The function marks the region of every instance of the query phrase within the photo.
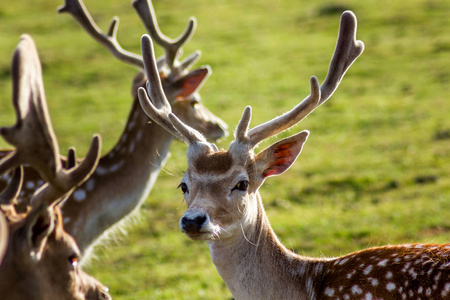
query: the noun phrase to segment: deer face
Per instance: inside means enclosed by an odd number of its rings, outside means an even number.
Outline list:
[[[79,250],[73,238],[63,230],[59,208],[48,208],[43,206],[22,219],[16,215],[8,218],[14,221],[9,225],[10,236],[4,259],[0,266],[0,294],[7,299],[15,300],[38,299],[46,299],[79,300],[83,299],[102,300],[111,299],[105,287],[95,279],[82,271],[78,265]]]
[[[225,122],[208,110],[202,103],[199,94],[195,93],[186,97],[176,98],[172,107],[174,114],[178,116],[184,123],[190,124],[194,128],[205,135],[209,139],[214,141],[226,136],[228,127]]]
[[[193,239],[202,239],[211,240],[228,238],[233,236],[239,231],[244,219],[251,215],[251,212],[255,206],[252,202],[252,197],[249,196],[255,188],[250,182],[254,182],[248,166],[234,163],[233,159],[229,152],[213,152],[205,155],[197,155],[193,161],[182,180],[180,187],[186,200],[187,209],[180,221],[180,230]]]
[[[259,188],[267,177],[281,174],[291,166],[299,155],[308,136],[308,132],[304,131],[298,134],[280,141],[265,149],[255,156],[252,149],[239,143],[233,143],[228,151],[217,152],[206,146],[192,145],[188,151],[188,169],[180,185],[187,204],[187,209],[180,221],[180,230],[193,239],[202,239],[211,240],[229,238],[235,236],[249,226],[253,226],[258,216],[258,209],[262,208],[258,192]]]

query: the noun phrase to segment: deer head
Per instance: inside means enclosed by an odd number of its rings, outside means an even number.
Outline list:
[[[214,140],[227,135],[227,125],[219,118],[210,112],[202,103],[198,91],[211,73],[210,66],[203,66],[191,72],[190,68],[200,57],[199,50],[180,62],[181,47],[190,40],[196,27],[196,18],[191,18],[186,29],[175,41],[167,37],[161,32],[157,23],[154,10],[150,0],[134,0],[132,4],[153,39],[164,48],[165,55],[158,60],[158,67],[164,92],[175,114],[182,120],[194,128],[205,134],[205,136]],[[114,17],[107,33],[103,33],[92,19],[81,0],[66,0],[64,5],[59,8],[58,12],[69,12],[86,31],[96,40],[110,51],[116,58],[143,70],[143,58],[136,54],[127,51],[122,48],[117,39],[119,19]],[[146,79],[144,74],[141,70],[134,78],[132,89],[133,99],[137,100],[137,89],[145,84]]]
[[[10,143],[15,146],[15,151],[0,161],[0,174],[15,168],[14,174],[8,186],[0,196],[0,294],[6,299],[110,299],[106,288],[95,279],[82,271],[78,265],[79,253],[78,247],[72,237],[64,231],[60,209],[62,203],[76,186],[83,182],[95,170],[100,154],[100,138],[96,136],[85,160],[77,166],[73,164],[65,168],[61,164],[58,145],[48,115],[42,79],[41,67],[36,48],[31,37],[23,34],[14,54],[12,66],[13,82],[13,103],[17,116],[17,123],[12,127],[0,129],[1,135]],[[46,182],[32,197],[31,206],[26,213],[18,214],[13,206],[22,186],[22,164],[30,165],[38,171]]]

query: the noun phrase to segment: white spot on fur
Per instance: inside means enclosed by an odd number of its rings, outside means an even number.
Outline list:
[[[142,138],[143,135],[141,130],[139,130],[136,135],[136,141],[139,142]]]
[[[95,173],[99,175],[103,175],[107,173],[107,170],[104,168],[100,166],[98,166],[95,171]]]
[[[355,294],[360,295],[362,293],[362,289],[357,285],[353,285],[351,289],[352,293]]]
[[[386,279],[391,279],[393,276],[392,272],[390,271],[389,270],[386,274]]]
[[[372,286],[377,286],[379,283],[378,279],[374,278],[369,278],[370,283],[371,281]]]
[[[371,293],[367,293],[365,296],[365,300],[372,300],[373,298],[372,294]]]
[[[332,288],[327,287],[324,292],[326,296],[327,295],[328,297],[332,297],[334,294],[335,290]]]
[[[26,189],[31,189],[35,188],[35,183],[32,181],[27,181],[26,184]]]
[[[450,291],[450,283],[446,283],[443,290],[442,289],[441,295],[444,297],[448,295]]]
[[[371,265],[367,266],[363,272],[366,276],[367,275],[372,271],[373,267],[374,266]]]
[[[73,195],[75,200],[79,202],[83,201],[83,199],[84,201],[86,197],[86,193],[83,189],[79,189],[77,190],[73,193]]]
[[[91,179],[93,178],[89,179],[86,183],[86,190],[88,191],[92,191],[95,187],[95,179]]]
[[[349,279],[354,275],[356,271],[354,269],[353,271],[347,274],[347,279]]]
[[[410,266],[410,265],[409,261],[408,263],[406,263],[401,271],[403,272],[407,272]]]
[[[393,291],[396,287],[395,283],[391,282],[390,282],[386,285],[386,289],[389,291]]]
[[[386,266],[389,260],[390,259],[385,259],[383,260],[378,263],[378,266],[384,266],[382,267]]]
[[[63,219],[63,223],[66,224],[70,221],[70,218],[68,217],[66,217]]]
[[[129,147],[129,153],[132,153],[134,151],[135,147],[135,143],[133,142],[132,141]]]
[[[110,167],[109,170],[110,172],[114,172],[118,170],[123,166],[124,162],[123,160],[120,161]]]
[[[417,275],[417,271],[416,273],[413,268],[411,268],[408,273],[411,275],[412,279],[416,279],[418,274]]]

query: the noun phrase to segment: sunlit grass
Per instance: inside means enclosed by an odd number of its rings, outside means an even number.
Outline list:
[[[274,1],[183,1],[168,0],[154,2],[161,29],[172,38],[184,29],[190,16],[196,16],[198,23],[196,34],[184,50],[186,55],[198,49],[203,52],[199,64],[210,64],[214,72],[201,91],[205,105],[224,119],[233,131],[246,104],[253,106],[253,126],[289,110],[309,93],[309,77],[315,75],[323,82],[336,40],[340,14],[344,9],[352,9],[358,17],[358,38],[365,42],[366,50],[351,68],[333,98],[299,125],[280,138],[307,128],[311,134],[298,161],[285,175],[267,180],[261,191],[273,227],[286,246],[301,254],[317,256],[334,256],[376,245],[419,242],[448,242],[450,238],[450,38],[446,31],[450,26],[448,15],[450,2],[433,0],[381,1],[300,2],[291,0]],[[82,30],[69,15],[58,15],[55,10],[63,1],[43,0],[33,4],[24,1],[0,2],[0,94],[0,125],[11,125],[15,119],[11,103],[11,82],[9,70],[11,56],[21,33],[30,33],[35,39],[43,65],[45,87],[51,116],[63,153],[71,145],[76,146],[81,156],[86,152],[92,135],[98,131],[104,139],[104,153],[113,146],[123,129],[131,104],[130,89],[135,70],[117,61]],[[109,286],[114,299],[227,299],[232,297],[211,262],[206,244],[191,241],[179,232],[178,221],[185,208],[180,192],[176,188],[186,167],[184,144],[173,142],[171,157],[141,211],[141,220],[128,227],[128,234],[101,248],[87,270]],[[139,52],[139,39],[144,30],[129,1],[85,1],[86,6],[104,31],[114,14],[120,17],[119,40],[126,49]],[[230,137],[219,143],[220,147],[227,148]],[[271,138],[260,149],[277,139]]]

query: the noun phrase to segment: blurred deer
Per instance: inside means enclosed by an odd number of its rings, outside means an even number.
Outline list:
[[[59,148],[50,121],[46,104],[40,63],[34,43],[30,36],[23,34],[14,54],[12,66],[13,86],[13,103],[18,120],[14,126],[1,128],[0,132],[6,141],[15,146],[15,150],[0,161],[0,174],[15,168],[9,183],[0,196],[0,294],[2,299],[15,300],[65,299],[69,300],[94,299],[103,300],[110,299],[107,288],[95,279],[82,271],[78,265],[80,252],[74,239],[64,230],[60,206],[73,190],[91,174],[97,165],[100,155],[100,137],[94,136],[90,149],[85,159],[78,165],[71,163],[63,168],[59,154]],[[15,206],[23,181],[23,168],[25,164],[35,169],[46,182],[33,194],[28,209],[23,213],[17,213]]]
[[[63,206],[64,224],[66,229],[76,240],[82,253],[87,254],[98,239],[109,229],[139,208],[150,192],[159,173],[170,155],[169,148],[174,138],[157,124],[151,123],[139,105],[137,97],[137,87],[145,86],[146,78],[141,70],[134,79],[132,90],[133,104],[125,128],[116,145],[111,151],[101,158],[98,167],[88,181],[76,189]],[[182,61],[178,60],[181,53],[181,47],[191,38],[197,22],[192,18],[183,34],[174,40],[163,35],[159,29],[151,2],[144,0],[134,0],[133,6],[153,39],[165,49],[165,55],[158,60],[158,71],[161,75],[164,92],[170,103],[173,112],[181,119],[213,140],[226,136],[227,132],[227,125],[202,105],[198,91],[211,72],[207,65],[191,71],[190,67],[198,60],[201,52],[196,52]],[[114,18],[107,33],[103,33],[97,26],[89,14],[81,0],[66,0],[64,5],[59,8],[59,12],[69,12],[83,28],[98,42],[106,47],[117,59],[143,70],[142,57],[124,50],[117,40],[118,18]],[[19,198],[22,203],[27,203],[30,196],[43,182],[37,173],[26,169],[24,180],[24,188]],[[3,186],[8,178],[4,177]]]
[[[296,161],[310,132],[303,131],[275,143],[256,154],[254,149],[262,141],[285,130],[298,123],[333,94],[347,70],[364,49],[364,44],[356,39],[357,20],[352,12],[346,11],[342,15],[336,48],[324,83],[320,87],[317,78],[311,77],[311,94],[291,110],[283,115],[250,129],[251,107],[246,107],[235,132],[235,138],[227,151],[219,151],[215,145],[210,143],[196,130],[187,125],[173,114],[163,92],[159,79],[151,42],[148,36],[142,37],[142,48],[149,83],[147,90],[141,87],[138,91],[141,104],[149,117],[163,126],[174,135],[188,144],[187,156],[188,168],[181,182],[180,186],[187,204],[187,209],[180,221],[180,230],[193,240],[206,240],[210,250],[212,260],[235,299],[450,299],[450,244],[442,245],[421,244],[388,246],[367,249],[336,258],[314,258],[297,255],[281,244],[270,225],[258,190],[268,177],[282,174]]]

